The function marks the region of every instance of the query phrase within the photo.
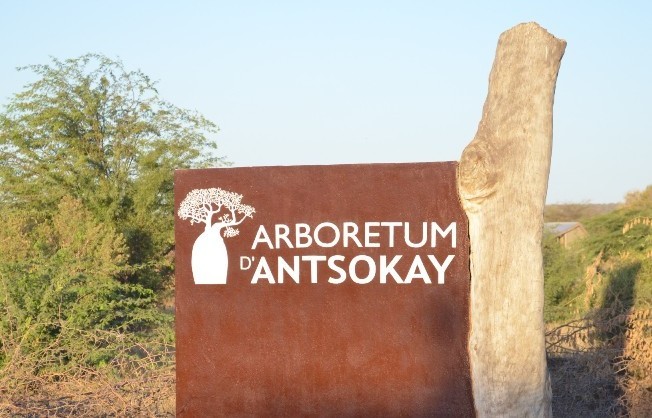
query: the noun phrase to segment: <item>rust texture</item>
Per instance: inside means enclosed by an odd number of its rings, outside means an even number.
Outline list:
[[[205,226],[175,217],[176,263],[177,416],[182,417],[231,416],[303,416],[374,417],[474,416],[468,353],[469,317],[469,259],[468,224],[457,195],[455,162],[436,163],[230,168],[176,171],[175,180],[175,209],[191,190],[219,187],[243,195],[242,202],[255,207],[254,215],[237,226],[239,234],[225,239],[229,262],[226,284],[194,284],[191,263],[192,247]],[[436,222],[444,228],[456,221],[456,248],[452,248],[451,236],[437,238],[436,247],[411,248],[404,243],[402,230],[396,230],[395,246],[389,247],[386,228],[373,241],[381,243],[379,247],[361,248],[339,244],[329,248],[319,247],[270,249],[266,244],[251,248],[261,224],[272,235],[275,225],[305,223],[313,228],[325,221],[338,225],[351,221],[360,226],[362,241],[365,222],[409,222],[413,240],[420,239],[422,222]],[[345,256],[342,267],[348,271],[348,261],[359,254],[378,260],[380,256],[402,256],[395,269],[404,277],[416,255],[421,257],[433,284],[415,278],[410,284],[399,284],[390,278],[384,285],[377,278],[365,285],[348,280],[339,285],[327,282],[334,274],[325,261],[317,264],[318,283],[311,283],[310,263],[302,262],[300,284],[286,278],[284,283],[251,282],[256,260],[265,257],[275,275],[279,256],[291,262],[294,256]],[[455,256],[446,271],[444,284],[437,284],[437,272],[426,256],[431,255],[442,261],[451,253]],[[241,257],[255,257],[252,268],[241,270]],[[360,262],[356,273],[363,277],[369,270]]]

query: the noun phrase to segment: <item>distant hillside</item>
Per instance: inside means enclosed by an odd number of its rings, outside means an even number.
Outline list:
[[[584,203],[570,203],[568,204],[556,204],[546,205],[544,212],[544,218],[545,222],[557,222],[580,221],[593,217],[609,213],[617,209],[621,205],[618,203],[598,204]]]

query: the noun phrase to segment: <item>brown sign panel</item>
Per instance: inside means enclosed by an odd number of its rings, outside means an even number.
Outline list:
[[[467,348],[469,327],[469,247],[466,217],[459,203],[456,184],[456,162],[435,163],[233,168],[177,171],[175,179],[177,395],[177,415],[181,417],[234,416],[308,416],[367,417],[474,416]]]

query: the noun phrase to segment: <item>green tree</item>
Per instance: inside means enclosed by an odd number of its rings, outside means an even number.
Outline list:
[[[160,98],[154,82],[140,71],[128,71],[121,62],[100,55],[89,54],[78,58],[65,60],[52,59],[50,64],[29,66],[18,69],[33,72],[38,78],[14,96],[0,115],[0,205],[3,209],[18,208],[54,213],[63,196],[69,196],[78,200],[100,222],[115,228],[126,239],[128,274],[120,278],[156,290],[161,288],[171,276],[170,252],[173,248],[173,169],[217,165],[224,161],[214,155],[215,145],[209,136],[218,130],[214,124],[196,112],[181,109]]]
[[[138,284],[123,283],[118,279],[129,272],[124,238],[112,226],[97,222],[78,200],[64,196],[51,219],[38,213],[18,209],[3,213],[0,218],[5,227],[0,230],[0,240],[3,256],[0,266],[0,307],[4,313],[0,316],[0,364],[19,355],[26,355],[56,343],[57,351],[47,351],[49,365],[69,363],[73,357],[98,351],[92,342],[65,338],[66,333],[88,330],[110,330],[134,333],[144,333],[167,320],[158,310],[154,292]]]
[[[215,125],[196,112],[181,109],[160,98],[155,83],[140,71],[128,71],[121,62],[91,53],[78,58],[21,68],[34,73],[36,79],[13,97],[0,113],[0,224],[0,327],[0,376],[10,376],[22,367],[35,374],[47,369],[107,365],[119,350],[128,356],[138,356],[139,350],[124,349],[125,341],[142,342],[170,342],[170,316],[158,308],[161,292],[172,281],[174,240],[173,169],[224,164],[215,154],[215,145],[210,137],[218,131]]]

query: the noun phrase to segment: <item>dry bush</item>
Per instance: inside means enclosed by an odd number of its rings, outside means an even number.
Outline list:
[[[638,310],[629,315],[625,324],[626,328],[623,353],[616,363],[617,370],[624,393],[623,401],[630,415],[636,417],[652,417],[652,310]]]
[[[583,319],[574,321],[549,329],[546,335],[549,366],[553,393],[553,411],[556,417],[610,417],[617,416],[648,417],[652,416],[652,310],[646,309],[635,310],[622,314],[614,314],[613,310],[597,310]]]
[[[12,359],[3,366],[0,376],[0,416],[25,417],[67,417],[71,416],[88,417],[173,417],[175,408],[175,392],[174,347],[167,343],[149,341],[145,343],[135,342],[127,335],[116,332],[100,331],[78,331],[79,338],[94,339],[98,345],[107,345],[115,348],[115,354],[108,363],[101,366],[83,366],[83,361],[77,361],[74,366],[59,370],[51,365],[60,348],[55,342],[37,351],[21,353],[20,347],[15,347]]]

